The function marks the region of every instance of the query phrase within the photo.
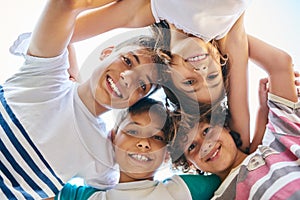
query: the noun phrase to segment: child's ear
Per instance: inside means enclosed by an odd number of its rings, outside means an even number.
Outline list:
[[[101,54],[99,58],[101,61],[103,60],[111,54],[114,49],[114,46],[109,46],[111,47],[108,47],[102,50]]]
[[[166,163],[168,163],[171,158],[170,152],[168,151],[167,150],[164,161]]]

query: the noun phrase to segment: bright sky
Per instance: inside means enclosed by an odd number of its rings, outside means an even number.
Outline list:
[[[245,23],[247,32],[273,45],[285,50],[290,53],[294,60],[295,67],[300,71],[300,21],[299,23],[300,15],[299,11],[300,5],[300,0],[252,0],[252,4],[246,13],[246,19]],[[2,66],[0,76],[0,82],[2,82],[14,72],[16,71],[23,61],[21,58],[15,57],[9,54],[8,50],[10,46],[19,34],[23,32],[28,32],[32,30],[44,5],[45,1],[27,0],[16,0],[12,1],[1,2],[0,23],[2,26],[0,42],[0,51]],[[250,79],[249,86],[251,116],[251,124],[253,124],[257,105],[257,91],[259,78],[264,76],[264,73],[251,63],[249,66],[249,75]],[[108,36],[112,36],[114,34],[106,34],[87,41],[77,43],[76,46],[79,63],[82,64],[91,51]]]

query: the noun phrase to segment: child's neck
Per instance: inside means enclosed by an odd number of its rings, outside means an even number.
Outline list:
[[[98,116],[104,113],[109,110],[109,109],[103,106],[96,102],[91,90],[91,88],[88,81],[78,86],[78,91],[77,91],[80,98],[83,103],[87,108],[94,116]]]
[[[234,163],[229,167],[221,174],[218,175],[222,181],[223,182],[230,173],[242,163],[247,156],[248,155],[242,152],[243,151],[238,150]]]
[[[120,183],[133,182],[138,181],[149,180],[153,181],[154,179],[154,177],[153,176],[147,177],[141,177],[135,178],[139,175],[134,175],[126,173],[121,171],[120,174],[119,184]]]

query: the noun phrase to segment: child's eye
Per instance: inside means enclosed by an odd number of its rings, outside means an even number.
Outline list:
[[[125,132],[129,135],[137,135],[139,133],[137,131],[133,130],[128,130]]]
[[[217,76],[218,78],[218,73],[214,74],[212,74],[207,77],[209,80],[212,80],[216,78]]]
[[[205,136],[209,133],[212,128],[213,127],[208,127],[203,130],[203,135]]]
[[[183,84],[188,85],[193,85],[195,81],[196,80],[187,80],[183,82]]]
[[[164,141],[165,141],[164,137],[158,135],[154,135],[153,137],[155,140]]]
[[[130,67],[132,66],[132,61],[127,57],[123,56],[120,58],[124,61],[122,62],[126,62],[124,63]]]
[[[140,88],[144,91],[146,91],[147,88],[145,82],[141,80],[139,80],[139,84]]]
[[[189,146],[188,151],[191,152],[194,148],[195,150],[196,145],[193,143]]]

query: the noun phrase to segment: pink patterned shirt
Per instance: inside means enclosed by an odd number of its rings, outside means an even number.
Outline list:
[[[214,199],[279,199],[300,199],[300,103],[299,99],[297,104],[272,94],[269,94],[269,99],[268,104],[269,108],[269,122],[264,137],[263,144],[253,153],[247,157],[239,167],[233,170],[215,193]]]

